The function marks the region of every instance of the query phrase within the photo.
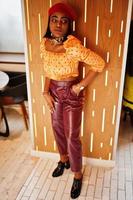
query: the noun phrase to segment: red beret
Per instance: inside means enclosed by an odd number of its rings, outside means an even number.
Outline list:
[[[71,20],[75,20],[77,16],[76,13],[73,8],[69,5],[65,3],[57,3],[55,4],[50,8],[48,12],[49,14],[49,16],[56,12],[61,12],[66,14]]]

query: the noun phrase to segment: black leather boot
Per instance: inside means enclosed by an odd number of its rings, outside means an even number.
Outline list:
[[[73,183],[71,190],[71,198],[73,199],[77,198],[80,194],[82,185],[82,180],[83,176],[81,179],[78,179],[74,178]]]
[[[69,160],[66,162],[59,161],[58,164],[58,165],[55,169],[52,174],[53,177],[57,177],[62,175],[64,171],[65,168],[68,169],[70,168],[70,164]]]

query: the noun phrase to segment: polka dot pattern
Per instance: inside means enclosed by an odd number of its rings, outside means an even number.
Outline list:
[[[40,52],[43,63],[43,67],[45,75],[50,78],[55,80],[59,80],[70,77],[70,76],[74,76],[74,77],[79,75],[78,68],[78,66],[79,62],[83,62],[87,64],[90,69],[90,70],[100,72],[102,71],[105,65],[105,63],[103,59],[98,55],[94,52],[89,49],[85,48],[77,38],[71,35],[70,35],[64,43],[63,45],[66,50],[66,52],[62,53],[53,52],[49,51],[46,50],[45,45],[46,38],[43,38],[40,45]]]

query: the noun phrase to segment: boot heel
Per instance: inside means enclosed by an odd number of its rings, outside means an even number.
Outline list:
[[[69,159],[66,163],[65,161],[65,168],[68,169],[70,168],[70,164]]]

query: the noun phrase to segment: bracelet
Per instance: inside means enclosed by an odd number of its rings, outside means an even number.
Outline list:
[[[77,86],[81,92],[84,88],[86,87],[79,84],[81,83],[78,83]]]

